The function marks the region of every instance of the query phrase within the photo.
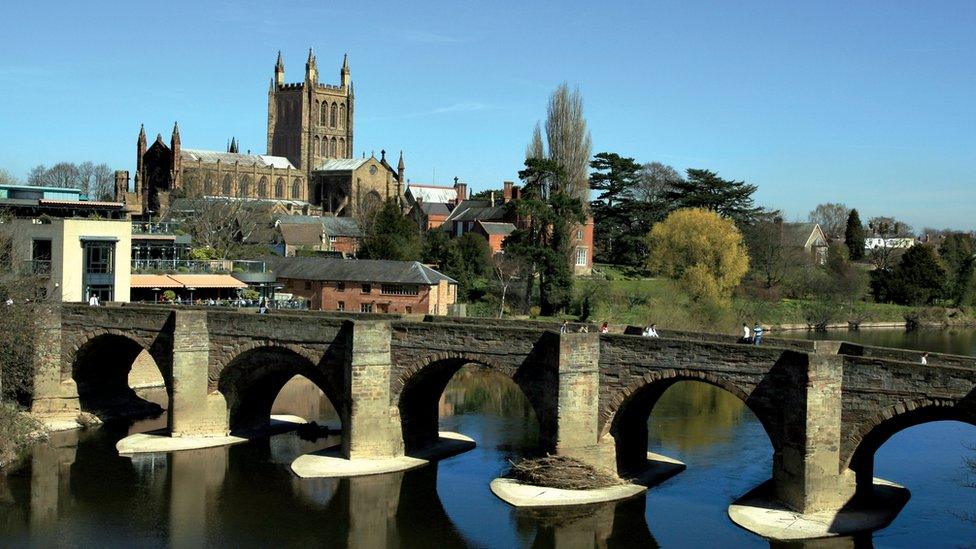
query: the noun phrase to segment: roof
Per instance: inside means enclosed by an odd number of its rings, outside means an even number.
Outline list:
[[[515,224],[504,222],[491,222],[479,221],[478,223],[488,235],[500,235],[507,236],[516,230]]]
[[[407,191],[414,200],[424,203],[443,203],[456,202],[457,198],[457,190],[453,187],[436,186],[432,185],[409,184]]]
[[[223,274],[168,274],[164,275],[154,274],[131,274],[130,288],[150,289],[155,288],[165,289],[182,288],[247,288],[246,284],[229,275]]]
[[[332,159],[326,160],[319,164],[313,171],[351,171],[358,168],[367,162],[370,158],[361,158],[357,159]]]
[[[363,232],[356,220],[350,217],[345,217],[323,216],[321,219],[326,234],[330,236],[338,236],[359,237],[363,237]]]
[[[420,202],[418,205],[422,212],[428,215],[449,215],[451,211],[447,204],[436,202]]]
[[[69,193],[79,195],[81,194],[81,190],[77,188],[25,185],[14,184],[0,184],[0,189],[28,190],[29,191],[54,192],[61,193]]]
[[[38,205],[60,205],[77,206],[97,208],[122,208],[126,205],[120,202],[98,201],[70,200],[52,199],[38,199]]]
[[[490,201],[470,200],[465,200],[458,204],[447,219],[447,221],[501,221],[505,219],[509,209],[504,205],[492,206]]]
[[[454,279],[416,261],[369,260],[326,258],[273,257],[266,260],[269,268],[274,271],[278,279],[287,278],[291,279],[380,283],[400,283],[434,285],[443,280],[449,283],[457,283]]]
[[[201,161],[205,163],[215,163],[219,161],[224,164],[258,165],[264,167],[272,167],[280,169],[296,169],[287,158],[278,156],[248,154],[192,149],[183,148],[180,155],[182,160],[196,162]]]
[[[283,223],[278,226],[283,242],[288,245],[318,245],[322,244],[323,227],[319,224],[299,223],[297,224]]]
[[[784,240],[788,243],[795,246],[805,247],[814,235],[820,229],[817,223],[808,222],[806,223],[783,223],[784,236]]]

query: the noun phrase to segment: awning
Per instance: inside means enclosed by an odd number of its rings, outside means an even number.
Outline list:
[[[223,289],[227,288],[234,289],[247,288],[246,284],[229,275],[213,274],[169,274],[165,275],[151,274],[131,274],[130,288],[145,288],[175,289],[192,288],[196,289],[211,288]]]
[[[162,289],[183,288],[183,284],[165,275],[153,274],[131,274],[130,288],[158,288]]]

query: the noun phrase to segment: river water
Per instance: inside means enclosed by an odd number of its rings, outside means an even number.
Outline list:
[[[165,426],[165,417],[130,424],[118,423],[83,432],[60,433],[36,449],[22,465],[0,475],[0,546],[195,547],[202,545],[372,547],[758,547],[777,546],[735,526],[726,516],[727,504],[770,476],[772,448],[760,424],[736,397],[705,384],[680,382],[667,391],[651,413],[649,449],[685,461],[687,470],[635,499],[596,507],[545,512],[515,510],[493,496],[487,486],[513,459],[534,452],[538,428],[530,406],[515,384],[499,375],[465,368],[457,374],[446,389],[440,405],[442,428],[468,434],[479,443],[474,450],[412,472],[342,480],[303,480],[292,474],[288,465],[299,455],[338,443],[339,436],[309,441],[291,433],[230,447],[128,458],[118,456],[113,446],[122,436]],[[964,461],[976,455],[976,427],[950,422],[938,422],[910,428],[889,440],[877,453],[876,475],[906,485],[913,496],[894,523],[879,532],[836,541],[807,543],[809,547],[956,547],[976,545],[976,524],[962,515],[976,512],[976,488],[964,486],[975,481]],[[936,333],[868,332],[825,335],[870,343],[970,354],[976,351],[976,332]],[[280,394],[274,410],[328,423],[337,420],[329,402],[311,383],[297,377]]]

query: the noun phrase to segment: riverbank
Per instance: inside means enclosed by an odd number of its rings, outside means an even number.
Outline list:
[[[0,404],[0,470],[14,462],[29,448],[37,442],[47,440],[48,434],[44,426],[25,412],[19,410],[16,406],[8,404]]]

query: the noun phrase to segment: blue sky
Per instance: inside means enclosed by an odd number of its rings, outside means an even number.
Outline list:
[[[799,220],[819,202],[840,201],[860,209],[863,218],[886,213],[920,227],[976,228],[976,2],[563,2],[558,5],[527,2],[370,3],[282,2],[32,2],[10,3],[0,23],[0,165],[22,177],[36,163],[93,160],[132,171],[138,124],[145,123],[151,140],[158,131],[168,138],[174,119],[180,122],[184,147],[222,149],[232,135],[253,152],[265,152],[267,90],[277,50],[283,51],[288,82],[302,81],[307,47],[315,48],[322,80],[335,83],[343,53],[348,52],[356,91],[356,153],[404,150],[409,180],[447,184],[456,175],[478,191],[515,177],[534,122],[543,117],[548,93],[562,81],[581,87],[595,152],[607,150],[684,169],[696,166],[759,185],[758,200]]]

